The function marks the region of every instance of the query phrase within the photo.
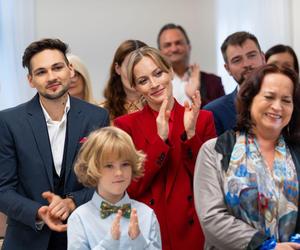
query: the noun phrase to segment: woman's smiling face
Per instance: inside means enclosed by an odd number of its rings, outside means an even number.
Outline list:
[[[293,110],[293,83],[290,78],[282,74],[278,73],[270,73],[265,76],[262,83],[259,93],[254,97],[252,102],[250,111],[251,115],[251,118],[255,125],[253,129],[255,133],[262,135],[267,132],[275,135],[273,136],[279,136],[282,130],[289,122],[291,118]]]
[[[155,110],[158,111],[164,99],[172,97],[172,85],[173,71],[165,72],[155,64],[155,63],[150,57],[144,56],[134,67],[133,71],[134,73],[134,80],[136,85],[135,88],[139,93],[143,95],[150,107]]]

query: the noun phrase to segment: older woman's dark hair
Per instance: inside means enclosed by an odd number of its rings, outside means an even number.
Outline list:
[[[292,96],[294,107],[290,122],[287,126],[283,128],[282,133],[287,141],[295,141],[300,139],[300,109],[299,104],[300,94],[299,87],[298,78],[297,74],[293,70],[286,67],[281,68],[273,64],[268,65],[264,65],[254,70],[247,80],[243,83],[237,97],[237,129],[240,131],[246,131],[251,133],[253,125],[250,114],[250,110],[254,97],[259,93],[264,77],[269,74],[276,73],[282,74],[288,77],[292,82],[294,86]]]
[[[299,74],[299,65],[296,53],[295,52],[290,46],[281,44],[277,44],[279,45],[276,45],[267,50],[265,54],[266,61],[273,55],[281,53],[289,53],[293,58],[294,65],[293,65],[296,72]]]

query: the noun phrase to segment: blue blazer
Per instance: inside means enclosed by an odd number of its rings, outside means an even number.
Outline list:
[[[38,93],[33,99],[28,102],[11,109],[5,110],[0,112],[0,211],[4,213],[8,216],[8,224],[4,244],[4,249],[15,250],[21,249],[46,250],[47,248],[51,232],[49,228],[45,225],[41,231],[36,231],[36,217],[38,209],[43,205],[47,205],[47,201],[42,198],[41,194],[45,191],[54,191],[53,174],[53,162],[46,121],[39,100]],[[109,122],[108,112],[103,109],[75,98],[70,97],[70,109],[67,116],[67,137],[65,161],[65,174],[64,193],[73,195],[77,206],[89,200],[92,196],[93,190],[84,187],[78,182],[73,170],[73,164],[81,144],[80,142],[81,138],[88,136],[89,133],[97,128],[107,126]]]
[[[233,129],[236,127],[237,117],[235,103],[237,92],[237,87],[233,92],[227,95],[221,97],[209,103],[203,107],[204,110],[208,110],[212,112],[214,117],[215,125],[217,133],[218,136],[222,134],[227,130]]]

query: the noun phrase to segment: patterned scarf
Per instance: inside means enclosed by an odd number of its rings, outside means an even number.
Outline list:
[[[244,133],[237,133],[237,140],[232,152],[228,170],[225,174],[224,180],[225,200],[230,212],[237,218],[242,220],[268,236],[272,237],[281,242],[288,241],[290,236],[294,233],[296,223],[298,208],[298,183],[296,169],[289,151],[282,136],[279,139],[275,148],[275,155],[272,171],[267,165],[260,152],[259,146],[255,137]]]

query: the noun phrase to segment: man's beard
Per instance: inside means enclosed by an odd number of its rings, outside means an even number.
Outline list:
[[[55,100],[60,98],[68,91],[68,87],[64,87],[63,89],[58,92],[54,94],[40,93],[39,94],[45,98],[49,100]]]
[[[235,79],[234,77],[234,79],[238,84],[239,85],[241,86],[244,82],[251,74],[254,69],[255,68],[249,67],[241,73],[241,75],[240,79]]]

